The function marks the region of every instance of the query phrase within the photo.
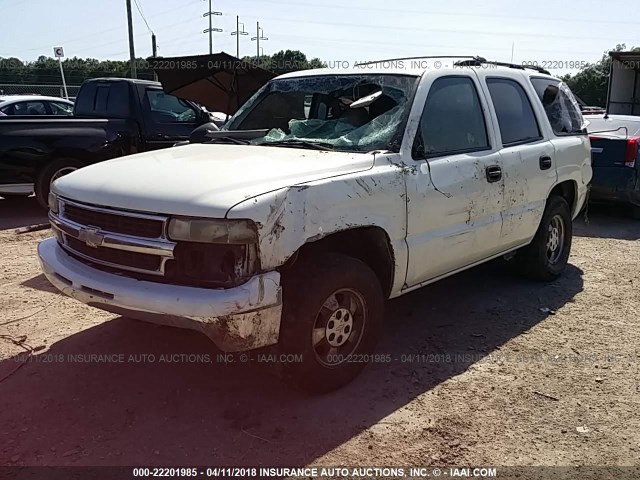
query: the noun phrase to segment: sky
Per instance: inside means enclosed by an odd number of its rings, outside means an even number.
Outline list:
[[[615,0],[550,1],[523,2],[514,0],[448,0],[444,1],[412,0],[214,0],[212,9],[223,13],[214,17],[214,27],[225,30],[214,35],[214,50],[236,54],[236,37],[230,35],[235,30],[237,14],[249,35],[241,35],[241,56],[256,54],[256,21],[260,22],[268,41],[260,42],[266,55],[285,49],[299,49],[309,57],[319,57],[335,67],[337,63],[425,55],[476,55],[498,61],[533,62],[549,67],[558,75],[575,70],[572,65],[595,61],[618,43],[626,43],[627,47],[640,46],[640,31],[637,19],[623,13],[629,10],[627,1]],[[107,59],[128,59],[126,0],[0,0],[0,56],[34,60],[41,55],[53,56],[53,46],[63,46],[67,57]],[[209,25],[203,14],[208,8],[208,0],[137,0],[149,26],[156,33],[159,56],[208,54],[208,35],[201,32]],[[151,34],[133,2],[136,57],[151,56]]]

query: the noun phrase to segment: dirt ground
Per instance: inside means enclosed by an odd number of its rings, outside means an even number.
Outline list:
[[[311,397],[284,387],[258,362],[226,364],[217,361],[217,349],[198,333],[141,323],[92,309],[56,293],[39,271],[35,245],[50,232],[15,234],[14,228],[46,221],[33,202],[0,202],[0,465],[207,465],[260,466],[343,465],[347,466],[474,465],[516,466],[535,465],[638,465],[640,456],[640,327],[639,308],[640,223],[608,210],[591,212],[590,224],[578,221],[569,271],[555,284],[532,283],[513,276],[497,261],[387,303],[385,335],[378,352],[391,355],[392,362],[371,364],[353,384],[330,395]],[[126,361],[108,363],[89,354],[118,355]],[[29,357],[19,344],[23,335],[31,348],[44,347]],[[180,361],[167,361],[168,354],[185,354]]]

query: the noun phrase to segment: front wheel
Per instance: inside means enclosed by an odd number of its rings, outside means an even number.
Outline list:
[[[288,272],[283,272],[283,315],[281,324],[279,348],[281,353],[292,354],[296,360],[282,365],[282,372],[287,380],[308,391],[318,393],[330,391],[344,386],[357,376],[365,367],[378,339],[383,321],[384,299],[380,284],[374,272],[364,263],[352,257],[329,253],[315,258],[298,260]]]
[[[58,159],[45,166],[40,172],[35,184],[35,193],[37,201],[43,208],[48,209],[48,197],[51,185],[54,181],[84,166],[83,162],[73,159]]]
[[[535,280],[548,281],[557,279],[564,271],[567,265],[572,243],[572,220],[568,203],[563,197],[553,196],[548,199],[542,219],[536,234],[531,244],[518,251],[513,261],[518,271],[524,275]]]

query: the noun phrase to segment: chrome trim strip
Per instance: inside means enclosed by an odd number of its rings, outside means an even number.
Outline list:
[[[77,256],[93,263],[116,269],[124,270],[136,273],[140,273],[148,275],[163,276],[164,274],[165,264],[168,259],[162,259],[160,266],[158,271],[152,270],[141,269],[134,267],[127,266],[104,261],[82,254],[71,248],[67,244],[59,243],[64,250]]]
[[[0,197],[4,193],[8,194],[29,195],[34,192],[34,183],[23,183],[21,184],[0,184]]]
[[[164,274],[166,261],[173,259],[176,243],[159,239],[150,239],[106,232],[99,229],[95,229],[100,239],[100,243],[95,245],[95,248],[105,248],[152,255],[160,257],[160,265],[158,270],[150,270],[104,261],[78,252],[64,242],[60,242],[62,247],[74,254],[92,262],[114,268],[118,268],[129,271],[162,276]],[[54,232],[59,239],[67,235],[73,238],[86,243],[85,239],[81,238],[83,232],[91,228],[60,217],[49,211],[49,217]]]

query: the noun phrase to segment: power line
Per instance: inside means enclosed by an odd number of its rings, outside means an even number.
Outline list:
[[[149,33],[153,35],[153,31],[149,25],[146,19],[138,0],[134,0],[134,2],[136,6],[139,13],[148,29]]]
[[[209,23],[209,28],[202,31],[209,34],[209,53],[213,55],[213,32],[223,32],[223,30],[219,28],[213,28],[212,23],[212,16],[221,16],[223,12],[212,11],[212,0],[208,0],[209,7],[207,12],[203,14],[203,17],[208,17]]]
[[[230,34],[233,36],[236,36],[236,41],[237,45],[236,52],[236,57],[240,59],[240,36],[249,35],[249,33],[245,31],[245,24],[239,21],[239,16],[236,16],[236,30]],[[242,32],[240,29],[240,25],[242,25]]]
[[[350,29],[366,29],[406,31],[414,31],[424,34],[427,30],[423,27],[392,26],[381,24],[361,24],[330,21],[316,21],[307,19],[278,17],[262,17],[276,22],[313,24],[334,26],[339,27],[347,27]],[[507,36],[512,37],[516,36],[533,37],[540,38],[541,34],[539,32],[533,33],[526,33],[504,32],[462,29],[436,29],[429,27],[428,32],[463,34],[472,34],[498,36]],[[579,39],[620,41],[620,37],[601,37],[587,36],[565,35],[557,35],[545,33],[544,38]]]
[[[533,16],[511,15],[495,13],[490,14],[484,13],[454,13],[441,11],[409,9],[402,8],[401,13],[406,14],[426,16],[440,15],[444,16],[465,17],[504,18],[513,19],[549,21],[559,21],[573,23],[594,23],[598,24],[607,23],[637,25],[637,21],[602,20],[600,19],[577,19],[573,17],[558,17],[554,15],[547,17]],[[325,9],[329,8],[343,10],[357,10],[358,12],[367,11],[376,11],[388,13],[393,12],[397,12],[397,9],[389,8],[365,6],[357,6],[345,4],[318,4],[306,2],[301,3],[296,1],[295,7],[303,6],[307,7]],[[263,0],[263,3],[271,3],[292,6],[291,2],[284,0]]]
[[[256,57],[257,61],[260,58],[261,54],[260,55],[261,50],[260,43],[261,40],[266,41],[270,40],[267,38],[269,37],[265,37],[263,33],[264,31],[260,26],[260,22],[257,22],[257,26],[256,37],[252,37],[250,41],[256,41],[257,43],[257,53]]]
[[[109,32],[116,30],[121,30],[121,25],[119,26],[113,27],[98,31],[93,32],[89,35],[85,35],[80,37],[76,37],[56,42],[59,44],[64,44],[86,39],[93,38],[97,35]],[[184,9],[186,5],[182,5],[170,8],[154,14],[150,15],[149,18],[155,18],[172,12],[179,9]],[[43,50],[46,49],[50,49],[51,43],[49,44],[37,47],[21,50],[19,53]],[[176,24],[172,24],[169,28],[173,27]],[[195,4],[192,0],[191,4]],[[115,43],[114,41],[109,43]]]

